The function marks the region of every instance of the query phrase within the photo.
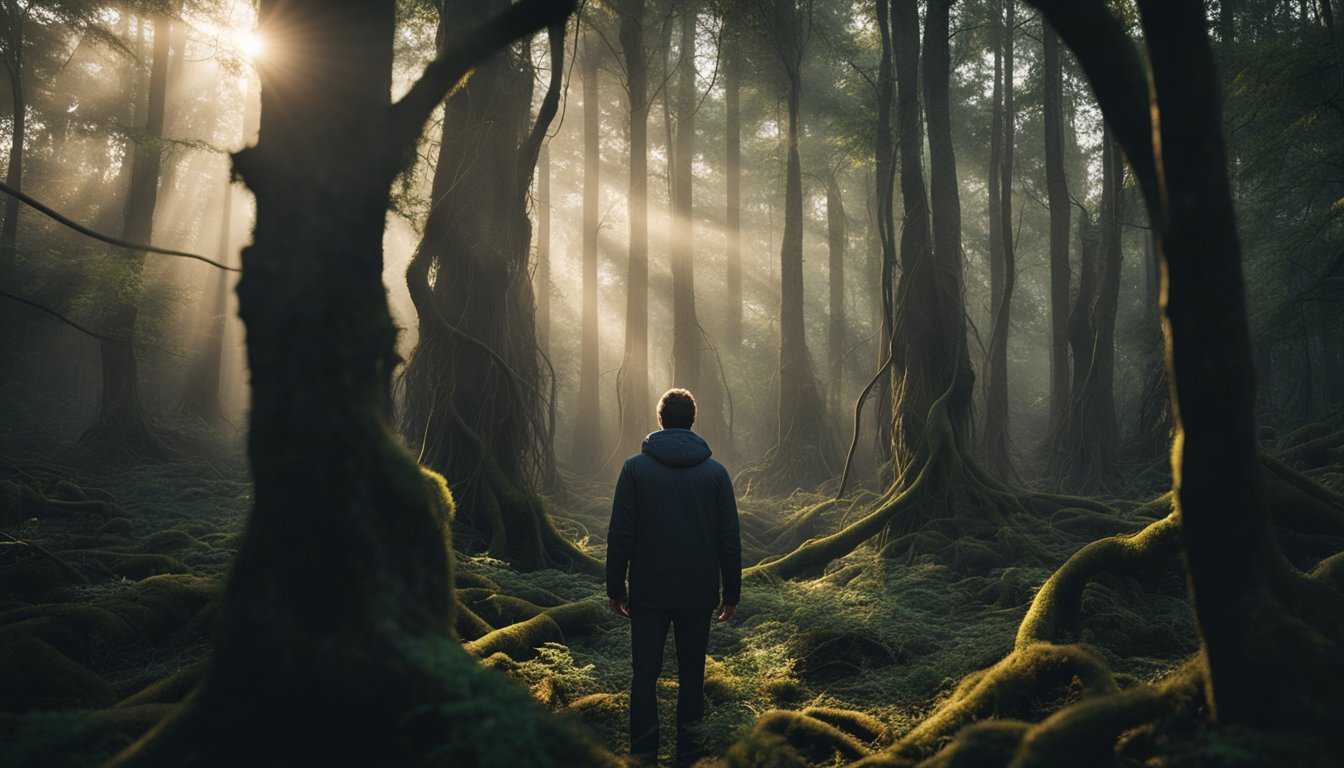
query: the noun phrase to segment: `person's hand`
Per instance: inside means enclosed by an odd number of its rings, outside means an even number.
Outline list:
[[[618,598],[609,598],[609,603],[612,610],[618,615],[628,620],[630,619],[630,615],[627,601],[627,597],[622,597]]]
[[[735,605],[727,604],[721,604],[718,610],[716,618],[718,622],[725,622],[729,620],[734,616],[736,607]]]

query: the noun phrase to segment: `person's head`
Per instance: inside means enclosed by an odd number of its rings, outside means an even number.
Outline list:
[[[696,402],[691,392],[683,388],[673,388],[664,393],[658,402],[657,411],[659,424],[665,428],[678,428],[689,429],[693,425],[696,414]]]

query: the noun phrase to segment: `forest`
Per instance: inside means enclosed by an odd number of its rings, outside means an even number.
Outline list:
[[[657,683],[663,765],[754,767],[1344,766],[1344,4],[1337,0],[0,0],[0,165],[0,766],[618,766],[650,764],[630,751],[631,624],[611,610],[603,577],[617,475],[658,425],[659,394],[684,386],[699,404],[694,427],[730,474],[739,514],[744,579],[735,617],[710,627],[703,719],[686,726],[698,750],[673,750],[678,678],[670,642]]]

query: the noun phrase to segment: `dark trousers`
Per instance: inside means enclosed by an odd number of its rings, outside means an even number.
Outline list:
[[[676,719],[678,730],[678,756],[689,755],[696,750],[682,726],[700,720],[704,713],[704,675],[711,609],[675,610],[640,608],[633,605],[629,607],[631,618],[633,677],[631,693],[630,716],[631,754],[652,756],[657,754],[659,735],[656,692],[656,683],[662,667],[663,652],[669,626],[674,630],[678,672],[678,697]]]

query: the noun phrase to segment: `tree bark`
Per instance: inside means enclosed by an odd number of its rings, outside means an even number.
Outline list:
[[[671,203],[671,267],[673,298],[673,384],[702,395],[702,360],[704,347],[696,313],[693,252],[692,167],[694,147],[694,115],[696,108],[695,32],[696,16],[695,2],[685,0],[680,7],[680,39],[675,101],[675,127],[670,155]],[[697,415],[697,428],[701,431],[711,420],[702,412]]]
[[[724,44],[723,66],[725,97],[725,161],[726,209],[725,214],[726,252],[726,289],[727,299],[725,344],[734,353],[740,350],[742,340],[742,285],[740,217],[741,213],[741,124],[740,101],[742,58],[739,26],[734,18],[725,18],[723,34]]]
[[[27,9],[9,16],[6,62],[11,86],[13,113],[13,123],[10,141],[9,161],[6,173],[6,184],[15,190],[22,190],[24,147],[26,136],[26,99],[23,85],[24,63],[23,51],[24,35],[23,29],[27,18]],[[3,215],[3,224],[0,228],[0,252],[5,260],[0,262],[0,267],[7,267],[12,263],[14,250],[17,246],[17,231],[20,205],[17,198],[7,195]]]

